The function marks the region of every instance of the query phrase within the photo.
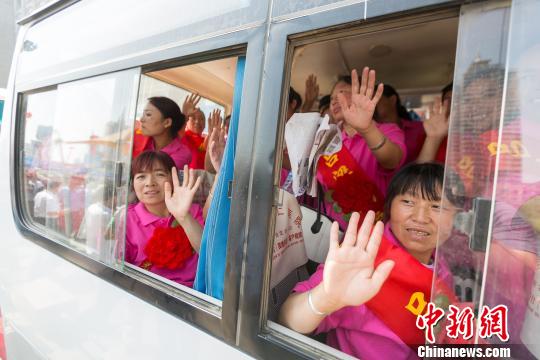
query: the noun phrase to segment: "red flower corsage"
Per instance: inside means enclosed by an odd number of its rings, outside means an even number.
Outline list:
[[[153,266],[174,270],[182,267],[187,260],[193,255],[193,249],[189,240],[182,227],[178,225],[177,227],[160,228],[156,228],[152,236],[146,246],[145,251],[147,259],[140,265],[147,269]]]

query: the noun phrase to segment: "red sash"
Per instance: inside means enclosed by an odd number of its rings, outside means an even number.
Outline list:
[[[369,210],[376,211],[378,219],[382,218],[382,212],[384,204],[384,197],[379,189],[370,178],[358,164],[346,147],[342,145],[342,149],[338,153],[331,155],[323,156],[319,159],[317,171],[322,177],[323,183],[326,187],[325,199],[333,203],[333,208],[336,213],[341,213],[345,221],[348,221],[352,212],[358,212],[363,216]]]
[[[181,141],[189,147],[191,151],[192,155],[192,160],[189,167],[195,169],[205,169],[205,158],[206,154],[205,141],[206,137],[193,132],[189,130],[186,130],[185,133],[181,139]]]
[[[386,260],[390,259],[394,261],[395,265],[389,276],[376,296],[366,303],[367,307],[397,335],[401,338],[403,342],[412,347],[425,343],[425,336],[423,331],[417,328],[416,323],[417,316],[423,314],[431,297],[431,292],[433,276],[433,271],[422,264],[400,246],[393,243],[383,236],[375,262],[375,266]],[[437,297],[445,298],[442,302],[447,304],[457,302],[453,293],[440,279],[436,281]]]

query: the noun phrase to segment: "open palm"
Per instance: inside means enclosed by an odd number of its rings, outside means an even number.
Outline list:
[[[344,94],[338,94],[338,100],[344,116],[345,121],[351,126],[358,131],[364,131],[368,129],[372,123],[373,119],[373,115],[377,104],[383,94],[384,84],[379,84],[375,93],[375,83],[376,77],[375,70],[371,70],[366,66],[362,73],[361,82],[359,82],[357,71],[355,69],[351,71],[352,84],[351,91],[352,91],[350,104],[347,100]]]
[[[354,213],[351,218],[343,242],[339,245],[338,235],[339,229],[336,221],[332,226],[329,252],[325,264],[323,276],[323,288],[328,300],[338,309],[347,306],[354,306],[361,305],[375,296],[393,268],[394,262],[387,259],[374,270],[374,262],[381,240],[384,228],[383,224],[379,221],[374,227],[375,212],[369,211],[366,216],[359,230],[357,231],[358,223],[360,218],[358,213]]]
[[[201,99],[201,96],[197,94],[191,94],[185,97],[182,107],[182,112],[185,116],[189,116],[196,108],[197,105]]]
[[[195,180],[193,169],[188,169],[188,165],[184,165],[184,174],[182,184],[181,186],[180,184],[177,171],[175,167],[172,168],[172,180],[173,184],[172,189],[170,183],[166,182],[164,186],[165,197],[165,201],[167,208],[172,215],[178,220],[185,218],[189,213],[195,194],[200,185],[201,181],[200,177]]]
[[[208,149],[211,162],[216,172],[219,172],[223,158],[225,150],[227,133],[225,128],[215,128],[211,135],[209,149]]]
[[[446,100],[441,104],[440,100],[436,100],[434,105],[431,110],[429,118],[424,119],[423,124],[426,135],[430,137],[435,137],[442,138],[448,135],[449,123],[448,118],[446,115],[449,104],[449,100]]]

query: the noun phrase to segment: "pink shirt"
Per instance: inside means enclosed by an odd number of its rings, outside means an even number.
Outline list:
[[[167,153],[173,160],[177,169],[182,170],[184,165],[188,165],[191,163],[192,157],[191,151],[189,147],[183,143],[181,141],[178,137],[175,137],[173,141],[169,144],[161,149],[160,151]],[[155,147],[153,139],[150,139],[147,144],[144,150],[155,150]]]
[[[327,344],[348,354],[361,359],[418,359],[416,352],[406,344],[373,313],[365,305],[345,307],[325,317],[316,329],[314,333],[327,333]],[[320,265],[317,270],[308,280],[298,283],[292,291],[300,293],[305,292],[317,286],[322,280],[324,265]],[[399,244],[387,223],[384,235],[390,241]]]
[[[171,216],[164,218],[159,217],[147,211],[143,203],[139,203],[129,205],[127,215],[125,253],[125,261],[126,261],[139,267],[146,258],[144,250],[156,227],[167,227],[172,223],[173,217]],[[181,269],[171,270],[154,266],[150,270],[156,274],[186,286],[192,287],[196,272],[198,260],[198,255],[195,251],[192,256],[187,261]],[[202,208],[197,204],[193,204],[190,210],[191,215],[203,226]]]
[[[421,121],[413,121],[405,119],[401,119],[402,123],[402,127],[404,132],[405,138],[405,143],[407,148],[407,152],[406,163],[412,162],[417,159],[422,147],[426,137],[425,131],[423,125]]]
[[[388,184],[395,173],[402,167],[405,162],[407,154],[403,130],[399,128],[396,124],[386,123],[376,123],[377,128],[386,136],[388,140],[397,145],[401,150],[403,155],[399,164],[395,169],[391,170],[386,169],[381,166],[369,148],[365,140],[361,135],[357,134],[350,136],[343,130],[342,133],[343,146],[347,148],[357,163],[371,179],[375,185],[379,188],[383,195],[386,195]],[[333,219],[339,222],[341,228],[346,230],[347,224],[342,218],[342,215],[335,212],[331,203],[325,200],[325,210],[327,215]],[[319,172],[316,177],[322,185],[325,192],[328,190],[325,185]]]

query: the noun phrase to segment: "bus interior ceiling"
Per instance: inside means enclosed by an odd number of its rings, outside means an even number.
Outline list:
[[[196,93],[214,102],[224,106],[226,114],[230,114],[232,106],[236,69],[237,57],[230,57],[221,59],[189,65],[165,69],[146,73],[149,76],[193,93]]]
[[[320,90],[320,96],[330,94],[332,87],[340,75],[348,75],[355,67],[360,73],[365,65],[377,71],[377,81],[392,85],[399,93],[403,104],[409,109],[414,109],[421,113],[433,102],[434,96],[439,96],[442,88],[452,81],[457,40],[458,18],[452,17],[408,26],[348,37],[299,46],[294,50],[291,78],[291,86],[298,92],[303,95],[306,80],[310,74],[316,75]]]

